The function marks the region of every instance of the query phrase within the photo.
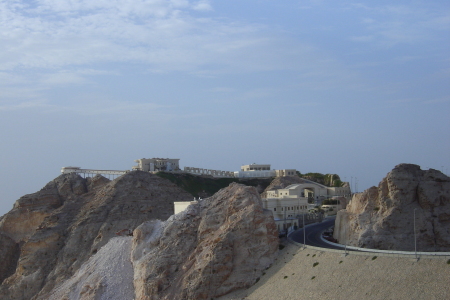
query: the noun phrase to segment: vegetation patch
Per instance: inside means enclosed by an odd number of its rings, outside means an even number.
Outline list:
[[[195,197],[204,197],[204,194],[212,195],[219,191],[219,190],[228,186],[233,182],[237,182],[249,186],[260,186],[265,189],[269,185],[273,178],[256,179],[249,179],[229,178],[217,178],[202,176],[195,175],[184,173],[157,172],[156,175],[162,178],[167,179],[183,189]]]
[[[284,279],[288,278],[288,276],[284,276]]]
[[[319,263],[320,262],[315,262],[313,265],[313,267],[316,267]]]
[[[448,259],[447,261],[447,265],[448,263],[450,266],[450,259]]]
[[[373,260],[377,259],[377,256],[372,257],[372,261]]]
[[[281,244],[279,244],[279,250],[281,250],[285,248],[285,245]]]
[[[339,264],[340,264],[344,261],[340,261]]]
[[[311,280],[314,280],[316,277],[317,276],[313,276],[312,275]]]

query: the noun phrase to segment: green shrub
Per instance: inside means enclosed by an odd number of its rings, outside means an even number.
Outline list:
[[[312,276],[311,279],[312,280],[316,278],[316,276]]]
[[[372,257],[372,261],[373,260],[377,259],[377,256]]]
[[[319,263],[320,262],[315,262],[313,265],[313,267],[317,266]]]

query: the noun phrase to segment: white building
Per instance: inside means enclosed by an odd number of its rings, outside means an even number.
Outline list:
[[[145,171],[149,172],[166,171],[176,171],[180,170],[179,165],[179,160],[181,159],[158,158],[153,158],[149,159],[143,158],[134,161],[138,163],[138,165],[137,166],[133,166],[132,169],[135,170]]]
[[[303,183],[293,184],[286,187],[286,188],[268,191],[266,193],[266,198],[262,199],[264,208],[268,209],[273,211],[275,219],[283,219],[295,216],[304,213],[308,212],[308,200],[313,201],[317,205],[321,203],[325,199],[340,196],[351,195],[350,187],[328,187],[312,181],[307,180],[303,180]]]
[[[186,210],[187,207],[192,204],[196,204],[199,202],[195,199],[195,197],[193,201],[186,201],[178,202],[174,202],[174,214],[178,214],[178,213],[183,211]]]
[[[291,176],[296,175],[296,170],[294,169],[274,170],[270,170],[270,164],[257,164],[253,163],[253,164],[241,166],[241,170],[234,172],[234,177],[239,178],[265,178],[276,177]]]

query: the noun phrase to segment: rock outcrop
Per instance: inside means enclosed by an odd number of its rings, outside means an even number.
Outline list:
[[[210,197],[190,206],[186,211],[173,216],[173,201],[192,201],[192,196],[167,180],[146,172],[133,171],[112,181],[100,176],[84,179],[74,174],[61,175],[37,193],[25,196],[17,201],[12,211],[0,219],[0,283],[0,299],[31,299],[35,300],[52,299],[206,299],[223,295],[233,290],[249,286],[256,282],[266,268],[274,261],[278,248],[278,234],[270,211],[263,210],[260,196],[255,188],[237,184],[233,184]],[[33,220],[27,222],[22,214]],[[23,220],[22,224],[13,225]]]
[[[5,235],[0,233],[0,257],[1,261],[0,268],[0,284],[8,277],[14,273],[17,263],[19,256],[19,244],[12,239]]]
[[[173,214],[173,201],[192,201],[192,196],[168,181],[146,172],[134,171],[120,177],[111,182],[102,176],[84,179],[74,173],[62,175],[49,183],[39,192],[25,196],[16,201],[13,210],[5,215],[0,222],[0,233],[13,241],[20,250],[20,257],[11,263],[9,267],[17,265],[14,274],[5,279],[0,287],[0,299],[46,299],[46,295],[56,284],[65,280],[74,274],[79,268],[86,261],[113,237],[117,236],[115,232],[132,231],[144,221],[156,219],[165,220]],[[3,249],[3,242],[0,247]]]
[[[255,188],[237,184],[233,184],[211,197],[200,201],[196,204],[189,206],[187,210],[172,216],[166,221],[154,220],[145,222],[134,230],[133,237],[118,237],[111,240],[85,263],[79,269],[71,278],[63,282],[48,294],[46,299],[119,299],[124,300],[141,299],[211,299],[225,294],[236,289],[248,287],[256,282],[264,270],[272,264],[278,249],[278,236],[271,212],[263,209],[260,198]]]
[[[264,270],[271,265],[275,258],[278,248],[278,235],[271,211],[263,210],[261,200],[255,188],[234,183],[212,196],[188,207],[186,211],[173,216],[166,223],[148,222],[143,224],[135,230],[132,257],[135,269],[136,299],[211,299],[225,294],[236,289],[248,287],[256,282]]]
[[[362,193],[354,195],[346,209],[338,212],[335,223],[334,238],[342,244],[368,248],[392,250],[414,251],[414,223],[416,228],[417,251],[450,251],[450,178],[439,171],[433,169],[427,170],[421,170],[419,166],[410,164],[400,164],[393,169],[380,183],[378,187],[371,187]]]

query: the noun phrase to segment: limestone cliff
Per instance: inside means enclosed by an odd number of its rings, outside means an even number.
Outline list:
[[[145,172],[133,171],[111,182],[100,176],[84,179],[74,174],[61,175],[37,193],[25,196],[17,201],[12,211],[0,221],[0,274],[4,280],[0,287],[0,299],[31,299],[35,300],[62,299],[209,299],[255,283],[267,267],[274,261],[278,248],[278,236],[271,212],[262,209],[261,199],[256,189],[239,184],[233,184],[210,197],[190,206],[187,211],[173,216],[173,201],[192,201],[192,196],[167,180]]]
[[[450,178],[436,170],[421,170],[419,166],[410,164],[400,164],[393,169],[380,183],[378,187],[371,187],[362,193],[354,195],[346,209],[339,211],[336,218],[334,236],[341,244],[378,249],[414,251],[414,222],[416,226],[417,251],[450,251]],[[414,221],[414,211],[416,216]]]
[[[134,231],[133,237],[122,237],[113,239],[85,263],[73,277],[65,281],[45,296],[49,299],[117,299],[126,300],[137,299],[141,300],[154,299],[211,299],[237,289],[247,287],[255,283],[265,269],[273,263],[278,249],[278,239],[276,229],[271,212],[263,210],[261,200],[255,188],[233,183],[213,196],[191,206],[185,211],[171,217],[166,221],[153,220],[145,222]]]
[[[16,201],[13,209],[3,217],[0,223],[0,233],[14,242],[14,247],[20,247],[20,257],[13,257],[7,267],[9,269],[16,267],[14,274],[5,279],[0,287],[0,299],[46,299],[37,295],[44,295],[53,288],[56,283],[63,281],[73,275],[85,261],[120,231],[132,231],[144,221],[155,219],[166,219],[173,214],[173,201],[192,201],[191,195],[168,181],[148,173],[135,171],[111,181],[101,176],[84,179],[74,173],[62,175],[49,183],[39,192],[25,196]],[[0,254],[10,253],[6,250],[0,250]]]
[[[145,223],[137,228],[133,244],[132,258],[135,268],[136,299],[211,299],[225,294],[235,289],[248,287],[256,282],[264,270],[274,261],[278,248],[278,235],[271,211],[263,210],[261,200],[255,188],[233,183],[227,188],[220,191],[213,196],[191,206],[185,211],[172,217],[165,224]]]

